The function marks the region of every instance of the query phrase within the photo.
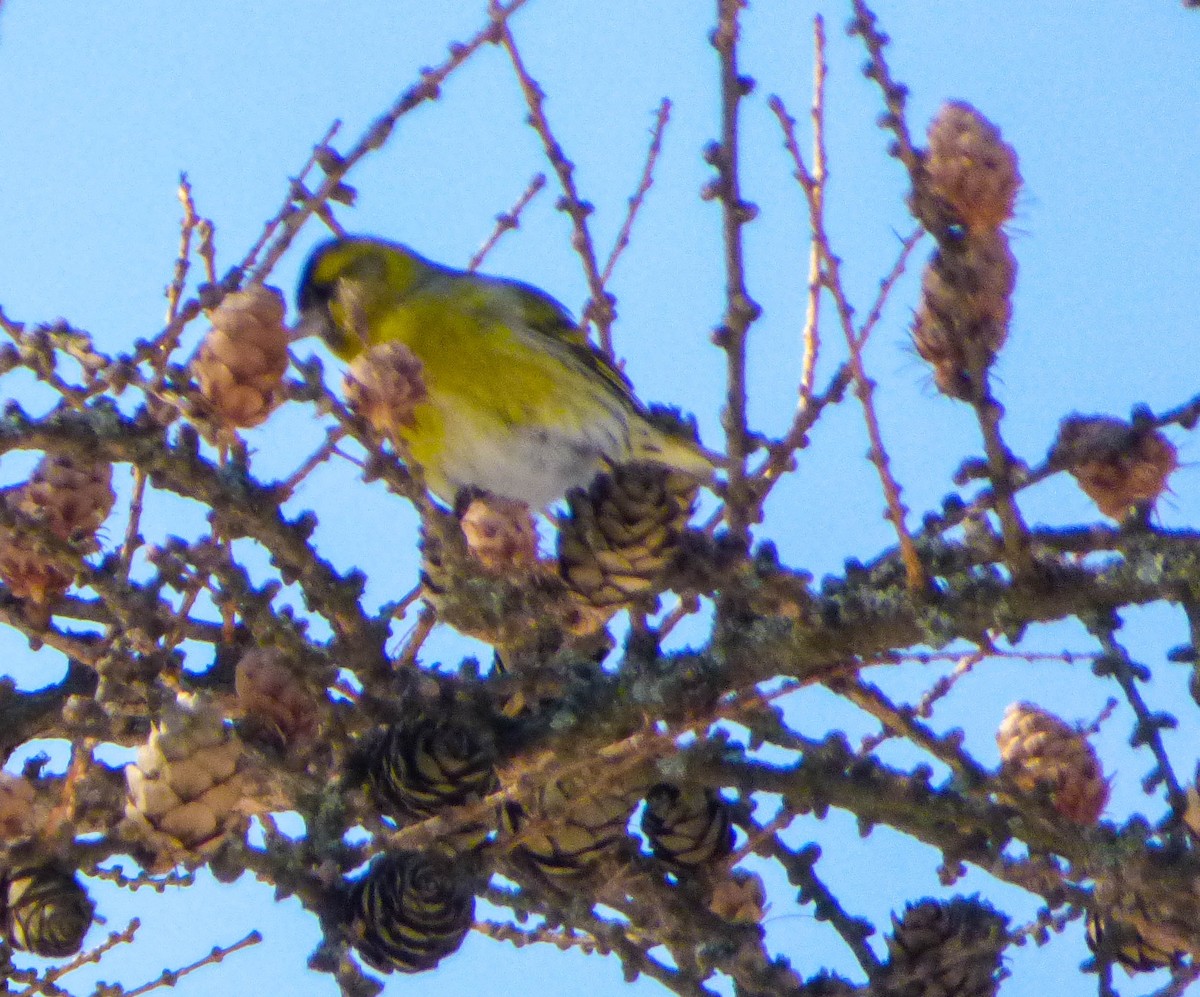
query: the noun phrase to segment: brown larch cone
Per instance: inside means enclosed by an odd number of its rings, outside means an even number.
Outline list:
[[[760,877],[755,873],[742,869],[734,869],[728,877],[716,883],[709,899],[709,910],[721,918],[732,923],[758,923],[763,920],[767,907],[765,887]]]
[[[1084,825],[1095,823],[1108,801],[1109,786],[1094,750],[1084,735],[1053,715],[1030,703],[1022,702],[1009,707],[996,735],[1002,761],[1001,774],[1023,793],[1047,793],[1054,808],[1070,820]]]
[[[625,839],[627,822],[635,804],[628,794],[615,789],[595,786],[591,780],[581,777],[564,777],[546,782],[526,804],[510,801],[501,807],[501,832],[514,843],[513,856],[519,863],[535,869],[552,880],[568,879],[586,874]]]
[[[461,525],[468,551],[487,570],[499,572],[512,569],[526,570],[537,562],[537,535],[533,517],[528,505],[516,500],[485,494],[472,499],[461,517]]]
[[[19,531],[0,526],[0,576],[14,597],[28,601],[40,607],[46,607],[65,592],[72,583],[72,575],[51,563],[40,550],[35,540]],[[48,622],[48,612],[44,608],[45,618],[41,622]],[[12,499],[10,491],[4,499]]]
[[[65,454],[48,454],[38,463],[29,481],[3,491],[3,499],[9,508],[43,527],[60,540],[77,542],[81,554],[96,550],[95,534],[111,511],[115,498],[111,485],[111,464],[84,460]],[[69,571],[54,563],[41,552],[36,538],[17,529],[0,528],[0,575],[16,597],[45,607],[70,587],[73,577]]]
[[[623,465],[597,477],[588,490],[574,489],[567,496],[569,512],[560,525],[558,541],[559,572],[569,588],[594,608],[614,609],[656,592],[656,584],[678,556],[680,539],[691,513],[695,482],[661,467],[645,464]]]
[[[484,578],[483,563],[470,551],[457,515],[434,508],[424,511],[420,537],[422,598],[438,612],[438,617],[462,633],[498,647],[527,634],[526,625],[513,623],[520,615],[521,600],[534,594],[525,581],[532,576],[523,574],[512,582],[503,575]],[[498,599],[493,592],[484,600],[477,597],[481,579],[489,585],[499,578],[508,583],[501,586],[503,592]]]
[[[930,125],[924,166],[930,192],[946,203],[953,218],[968,229],[996,230],[1012,217],[1017,193],[1022,182],[1014,149],[1004,142],[998,129],[969,104],[955,101],[945,104]]]
[[[29,834],[36,820],[33,811],[36,794],[34,787],[28,779],[0,771],[0,845]]]
[[[1152,426],[1138,426],[1113,417],[1072,414],[1062,421],[1051,455],[1056,462],[1066,465],[1085,493],[1093,500],[1104,515],[1121,521],[1133,506],[1154,502],[1166,489],[1169,477],[1178,466],[1176,449],[1163,433]]]
[[[999,230],[969,233],[957,242],[944,244],[933,255],[923,274],[921,301],[911,331],[917,353],[933,367],[935,384],[948,397],[971,400],[971,372],[981,374],[992,362],[1007,338],[1017,266],[1005,234]]]
[[[248,821],[245,811],[247,784],[243,746],[215,708],[203,698],[180,695],[178,701],[167,706],[152,727],[148,741],[138,750],[137,761],[126,766],[127,799],[123,835],[144,845],[167,865],[193,851],[206,852],[218,846],[226,832],[241,833]]]
[[[239,661],[235,673],[235,686],[238,702],[252,731],[277,747],[301,752],[317,738],[320,713],[319,703],[290,666],[284,652],[275,648],[259,648],[246,652]]]
[[[995,997],[1003,973],[1001,956],[1008,939],[1006,917],[978,899],[957,897],[948,902],[927,899],[908,905],[901,919],[893,916],[893,936],[888,939],[889,958],[880,969],[871,989],[879,997]]]
[[[400,428],[411,424],[414,409],[426,396],[421,362],[409,348],[400,342],[388,342],[373,346],[359,354],[352,362],[343,384],[348,407],[378,433],[394,436]]]
[[[26,515],[41,522],[61,539],[92,538],[110,514],[116,500],[112,487],[112,469],[109,463],[84,460],[65,454],[47,454],[38,464],[29,480],[14,493],[17,507]]]
[[[988,232],[967,237],[955,244],[953,251],[940,250],[932,257],[923,274],[922,285],[922,305],[952,323],[961,339],[978,341],[990,353],[997,353],[1004,344],[1011,315],[1011,296],[1015,288],[1017,265],[1006,236],[1001,232]]]
[[[212,326],[191,361],[191,368],[213,417],[226,428],[251,428],[264,422],[281,399],[282,382],[289,362],[288,352],[289,334],[283,323],[285,306],[282,294],[274,288],[254,284],[242,291],[229,294],[210,315]]]

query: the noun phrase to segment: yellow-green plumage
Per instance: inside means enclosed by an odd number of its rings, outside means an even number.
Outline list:
[[[461,488],[477,488],[542,507],[572,487],[586,484],[604,467],[641,459],[662,464],[708,480],[713,462],[689,439],[669,435],[649,422],[627,379],[593,346],[560,303],[527,284],[442,267],[397,244],[367,237],[337,239],[318,248],[307,263],[298,294],[303,326],[320,333],[337,355],[350,360],[368,346],[400,341],[420,360],[426,396],[401,434],[432,491],[451,503]]]

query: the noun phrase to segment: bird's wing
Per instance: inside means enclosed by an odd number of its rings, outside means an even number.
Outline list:
[[[641,405],[634,395],[632,385],[623,373],[591,343],[586,334],[563,305],[549,295],[532,286],[513,281],[506,281],[519,298],[521,316],[529,328],[550,340],[566,347],[570,357],[583,368],[595,371],[618,398],[640,411]]]

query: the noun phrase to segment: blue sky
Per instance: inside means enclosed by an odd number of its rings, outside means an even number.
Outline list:
[[[342,149],[428,65],[483,24],[485,3],[368,2],[71,4],[58,0],[7,0],[0,11],[0,307],[20,322],[67,318],[114,352],[159,330],[178,237],[177,176],[187,171],[200,213],[215,220],[219,270],[238,261],[283,200],[291,177],[333,119],[343,120]],[[1074,410],[1123,415],[1138,401],[1166,409],[1194,395],[1200,249],[1200,14],[1172,2],[1067,4],[879,1],[893,72],[911,88],[910,121],[918,135],[945,99],[973,101],[1017,148],[1025,184],[1010,232],[1020,268],[1011,336],[997,367],[1009,446],[1033,464],[1045,454],[1062,416]],[[653,189],[611,286],[619,301],[615,343],[641,396],[694,410],[708,444],[718,446],[724,358],[707,340],[723,309],[718,209],[697,196],[710,171],[699,155],[718,123],[710,5],[687,0],[532,0],[512,25],[529,65],[549,95],[546,110],[594,212],[591,228],[602,257],[611,245],[640,172],[655,108],[665,95],[674,105]],[[742,68],[758,82],[744,109],[744,191],[762,212],[746,233],[750,293],[765,308],[751,341],[752,423],[767,434],[784,430],[794,407],[807,266],[806,217],[766,97],[778,92],[807,129],[814,11],[828,18],[829,227],[855,303],[864,312],[911,224],[904,207],[905,180],[876,125],[879,96],[860,72],[864,51],[842,32],[850,4],[755,0],[745,14]],[[434,259],[462,266],[536,171],[548,171],[504,52],[488,46],[447,82],[440,100],[403,119],[390,143],[353,173],[358,206],[337,211],[345,227],[409,242]],[[238,981],[269,973],[281,992],[334,994],[333,982],[303,969],[317,936],[314,920],[289,903],[274,905],[268,887],[204,885],[158,897],[96,890],[110,928],[122,927],[134,909],[146,924],[137,946],[110,954],[94,976],[134,984],[260,927],[266,943],[179,983],[181,996],[238,992]],[[761,533],[777,541],[785,561],[820,576],[892,544],[860,414],[851,399],[821,420],[793,478],[774,492]],[[959,461],[981,449],[969,410],[937,396],[906,338],[920,270],[910,267],[867,350],[887,446],[914,518],[941,503]],[[317,537],[339,566],[367,569],[374,604],[399,597],[415,580],[414,518],[378,486],[359,487],[348,510],[346,467],[318,472],[295,500],[322,517]],[[616,960],[514,949],[476,935],[433,976],[389,981],[387,994],[506,992],[519,987],[553,995],[663,992],[649,981],[625,988]],[[905,900],[937,891],[934,855],[883,830],[861,842],[850,818],[799,821],[793,834],[823,841],[823,872],[851,910],[882,920]],[[1094,716],[1112,692],[1077,665],[990,666],[950,697],[936,725],[962,725],[982,760],[995,761],[992,733],[1008,702],[1029,697],[1072,720]],[[552,179],[484,268],[539,284],[578,312],[588,294]],[[1186,674],[1162,663],[1164,650],[1185,640],[1182,616],[1156,606],[1129,614],[1129,643],[1157,673],[1148,693],[1164,709],[1183,702]],[[834,936],[779,892],[767,927],[772,943],[804,969],[854,968]],[[1085,953],[1079,927],[1048,951],[1017,952],[1004,997],[1044,992],[1049,980],[1082,994],[1091,984],[1073,973]],[[286,474],[321,434],[309,413],[290,407],[248,436],[260,474]],[[1136,788],[1150,762],[1125,746],[1129,720],[1119,712],[1100,739],[1117,779],[1113,811],[1159,807]],[[1095,508],[1062,477],[1022,496],[1031,523],[1094,521]],[[1168,526],[1196,523],[1196,444],[1175,431],[1183,465],[1158,516]],[[3,636],[4,667],[31,689],[61,674],[61,660]],[[862,718],[813,691],[790,706],[807,735],[831,721],[865,734]],[[146,533],[202,529],[202,511],[157,499],[147,506]],[[290,295],[307,250],[326,232],[310,222],[272,277]],[[913,665],[876,677],[892,692],[919,695],[934,675]],[[1078,628],[1060,625],[1030,635],[1037,647],[1090,649]],[[426,661],[453,660],[475,649],[446,631],[427,644]],[[1181,772],[1193,766],[1195,724],[1185,724],[1173,742]],[[843,357],[838,330],[828,326],[819,384]],[[993,894],[1025,918],[1035,907],[1011,889]],[[5,457],[0,484],[20,479],[29,464]],[[975,872],[961,887],[988,890],[990,882]]]

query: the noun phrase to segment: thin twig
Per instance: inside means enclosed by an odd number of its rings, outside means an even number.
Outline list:
[[[421,597],[424,587],[422,583],[419,582],[396,602],[389,607],[390,609],[392,618],[397,619],[402,617],[406,614],[409,607]]]
[[[828,175],[824,134],[825,112],[825,84],[827,73],[824,20],[819,14],[814,17],[814,75],[811,114],[813,125],[813,146],[812,153],[814,166],[811,181],[817,210],[823,214],[825,183]],[[819,323],[821,296],[820,268],[821,254],[814,234],[810,232],[810,239],[806,315],[802,339],[804,346],[797,421],[811,402],[820,343]],[[798,155],[793,157],[802,169],[803,164]]]
[[[472,257],[466,269],[473,272],[481,265],[486,257],[505,233],[519,227],[520,216],[523,210],[546,185],[546,175],[540,172],[533,176],[520,196],[509,210],[496,216],[496,223],[490,235],[481,247]]]
[[[605,290],[598,266],[593,242],[586,220],[593,210],[593,206],[580,198],[574,179],[574,165],[567,157],[552,131],[544,109],[545,93],[526,68],[513,36],[506,23],[497,17],[501,6],[496,0],[491,0],[490,8],[497,19],[499,37],[510,58],[529,110],[529,123],[542,141],[545,154],[558,178],[563,194],[557,206],[570,217],[573,226],[572,245],[581,260],[591,297],[583,309],[581,321],[584,326],[593,321],[597,329],[599,347],[606,356],[613,356],[611,329],[615,314],[612,298]]]
[[[656,113],[651,140],[642,174],[636,192],[630,197],[628,211],[600,277],[601,284],[606,287],[611,279],[616,263],[630,242],[631,231],[637,215],[653,183],[654,170],[661,151],[663,136],[670,117],[671,101],[664,97]]]
[[[199,242],[197,252],[204,264],[206,279],[211,285],[217,281],[217,273],[215,249],[215,223],[210,219],[200,217],[197,227]]]
[[[849,352],[849,363],[870,441],[869,458],[876,468],[883,489],[888,511],[887,516],[897,534],[910,592],[923,593],[929,588],[925,571],[906,523],[907,510],[902,501],[902,489],[890,471],[890,460],[882,439],[882,433],[873,401],[875,383],[867,376],[862,355],[869,327],[865,326],[862,334],[855,330],[852,309],[846,296],[840,273],[840,259],[832,250],[814,180],[804,164],[795,137],[795,122],[780,99],[774,96],[770,103],[784,134],[785,144],[796,165],[796,176],[806,196],[814,240],[822,258],[821,281],[833,298]],[[898,265],[901,269],[908,250],[903,249]],[[885,282],[885,290],[891,289]]]
[[[1004,409],[993,395],[987,373],[989,358],[974,348],[967,362],[971,372],[971,401],[983,436],[988,468],[994,491],[994,507],[1001,526],[1001,533],[1009,566],[1016,578],[1029,579],[1035,574],[1036,568],[1030,549],[1028,529],[1015,502],[1016,461],[999,431]],[[913,211],[918,218],[926,222],[931,213],[921,210],[919,205],[928,186],[921,154],[913,145],[905,117],[907,90],[893,79],[884,55],[887,38],[877,29],[875,15],[863,0],[854,0],[855,19],[850,30],[862,38],[869,54],[867,75],[878,83],[888,107],[881,124],[896,136],[892,152],[902,163],[909,175],[913,193]],[[895,504],[889,499],[890,515],[899,527],[903,508],[899,505],[897,492]],[[947,237],[944,231],[932,231],[940,242]]]
[[[852,0],[855,18],[851,25],[851,32],[862,37],[870,58],[867,69],[867,76],[877,82],[883,94],[888,111],[880,120],[880,125],[893,133],[896,144],[891,151],[903,164],[915,182],[923,170],[921,157],[912,141],[905,117],[907,88],[893,79],[883,52],[888,40],[876,27],[876,17],[864,0]]]
[[[760,503],[765,500],[775,482],[788,469],[793,454],[802,444],[819,415],[835,393],[838,398],[852,379],[852,367],[846,363],[836,374],[832,385],[819,396],[805,395],[803,388],[793,424],[783,438],[769,447],[766,459],[750,476],[763,482],[756,491]],[[902,241],[900,250],[891,270],[881,282],[879,291],[866,320],[858,329],[856,338],[860,345],[864,344],[881,317],[884,304],[905,270],[909,255],[924,234],[924,230],[919,228]]]
[[[21,362],[40,380],[47,384],[57,392],[74,408],[81,410],[88,397],[96,391],[95,386],[91,389],[72,385],[61,377],[54,368],[55,358],[52,330],[39,325],[30,330],[23,324],[12,320],[0,307],[0,326],[14,341],[21,353]]]
[[[439,98],[441,84],[484,45],[495,41],[511,17],[530,0],[510,0],[506,3],[495,3],[489,3],[489,22],[466,42],[451,45],[449,57],[435,67],[422,70],[420,79],[400,95],[389,109],[372,123],[347,154],[338,156],[336,162],[322,164],[326,176],[309,198],[284,217],[281,231],[268,246],[262,259],[254,269],[254,279],[262,281],[282,256],[307,218],[335,192],[348,172],[363,158],[386,143],[399,120],[424,103]]]
[[[699,600],[685,599],[680,600],[678,604],[670,610],[653,632],[656,643],[660,644],[684,619],[699,612],[700,608]]]
[[[161,388],[167,363],[178,345],[186,324],[199,312],[193,308],[181,310],[181,301],[189,270],[193,233],[198,236],[197,253],[204,264],[206,279],[211,283],[215,282],[215,264],[214,229],[212,221],[201,217],[197,213],[191,185],[185,173],[181,175],[177,194],[184,211],[180,226],[180,245],[174,271],[174,278],[167,291],[168,307],[165,330],[151,342],[151,352],[141,351],[141,358],[149,360],[155,372],[153,384],[155,388]]]
[[[754,505],[753,494],[746,481],[746,461],[751,449],[747,415],[747,380],[746,357],[748,330],[761,310],[748,294],[743,249],[742,228],[756,217],[757,207],[742,198],[740,182],[739,106],[753,83],[738,70],[739,15],[743,0],[717,0],[718,23],[712,37],[720,65],[721,139],[706,149],[706,158],[717,171],[717,178],[705,189],[704,196],[717,199],[721,204],[726,288],[725,314],[713,340],[726,352],[726,400],[722,417],[727,443],[727,485],[724,517],[734,538],[748,545]]]
[[[1181,404],[1158,415],[1146,414],[1145,425],[1161,429],[1174,424],[1189,430],[1193,430],[1200,415],[1200,394]],[[1015,494],[1069,469],[1058,454],[1052,453],[1042,463],[1020,474],[1019,479],[1011,483],[1011,493]],[[975,517],[988,510],[995,509],[998,503],[996,488],[981,490],[969,504],[964,507],[963,518]],[[1088,449],[1084,448],[1073,454],[1074,460],[1087,460],[1092,454]],[[946,523],[940,528],[949,529],[954,523]],[[1102,456],[1098,448],[1096,456]]]
[[[276,487],[279,503],[284,502],[292,496],[299,485],[321,464],[338,452],[337,445],[349,432],[343,425],[335,425],[327,430],[326,439],[297,469]]]
[[[779,861],[787,872],[789,881],[800,890],[800,902],[814,904],[816,918],[829,924],[836,930],[868,976],[874,976],[880,968],[879,960],[865,940],[875,931],[868,921],[848,914],[834,895],[815,872],[815,864],[820,852],[815,845],[797,850],[790,848],[775,834],[768,841],[769,851],[764,850]]]
[[[1188,965],[1172,969],[1172,979],[1160,989],[1153,992],[1149,997],[1181,997],[1196,980],[1200,979],[1200,964],[1192,960]]]
[[[67,963],[47,970],[44,975],[27,989],[17,992],[16,997],[27,997],[40,993],[61,994],[63,991],[55,985],[58,980],[86,965],[99,962],[107,952],[119,945],[132,943],[141,924],[139,918],[133,918],[123,930],[111,932],[105,940],[94,947],[76,956]]]
[[[1152,713],[1142,696],[1137,684],[1138,677],[1149,678],[1148,670],[1135,664],[1124,647],[1117,641],[1113,626],[1094,622],[1090,628],[1104,650],[1104,656],[1097,666],[1098,673],[1111,675],[1116,679],[1135,714],[1136,725],[1131,744],[1148,747],[1156,759],[1155,770],[1145,784],[1147,791],[1154,785],[1161,782],[1166,787],[1171,813],[1169,833],[1173,835],[1181,833],[1184,826],[1183,818],[1187,808],[1187,797],[1173,768],[1161,736],[1161,728],[1177,726],[1173,717]]]
[[[159,877],[142,870],[133,876],[128,876],[118,867],[111,868],[96,868],[89,872],[90,878],[106,880],[121,888],[135,891],[145,888],[150,888],[161,894],[168,887],[189,887],[195,885],[195,873],[173,870]]]
[[[244,271],[253,266],[260,252],[274,233],[296,210],[293,189],[289,188],[289,195],[277,213],[265,225],[262,231],[241,262],[240,267]],[[298,175],[292,180],[292,184],[304,184],[308,175],[324,151],[330,148],[329,144],[341,128],[341,120],[334,120],[322,137],[314,146]]]
[[[793,425],[788,435],[797,441],[791,450],[802,445],[809,431],[827,406],[842,402],[847,388],[852,381],[852,372],[849,363],[843,363],[830,379],[822,393],[816,396]],[[757,468],[747,476],[752,481],[758,509],[774,485],[791,465],[791,457],[779,461],[779,472],[767,475],[767,469],[778,449],[784,445],[782,441],[772,447]],[[700,527],[710,536],[724,519],[724,508],[719,508]]]
[[[906,270],[908,259],[912,251],[924,236],[925,230],[919,227],[901,239],[900,249],[892,268],[880,283],[879,290],[865,319],[857,331],[856,342],[860,350],[865,346],[870,335],[881,319],[883,310],[895,286]]]
[[[1016,462],[1001,433],[1000,426],[1004,409],[993,395],[986,370],[981,370],[972,401],[983,438],[993,492],[995,512],[999,520],[1007,561],[1016,578],[1027,579],[1033,575],[1036,567],[1030,549],[1029,532],[1015,500]]]
[[[181,173],[177,194],[183,209],[183,215],[180,226],[180,244],[173,272],[173,278],[167,289],[168,306],[166,318],[168,325],[176,318],[190,264],[191,240],[193,232],[199,220],[196,214],[191,186],[186,173]]]
[[[959,680],[968,674],[976,665],[987,657],[999,656],[990,651],[979,650],[960,657],[955,667],[949,675],[942,676],[923,695],[914,710],[915,715],[928,719],[932,714],[934,705],[950,693]]]
[[[413,628],[396,657],[393,666],[395,670],[400,671],[415,665],[420,649],[427,638],[437,624],[437,613],[432,606],[425,605],[420,612]]]
[[[177,970],[164,970],[159,977],[136,988],[125,992],[124,997],[136,997],[157,989],[175,986],[179,979],[205,966],[220,963],[228,956],[240,950],[262,942],[262,934],[254,929],[240,940],[227,947],[214,946],[207,956]]]
[[[129,515],[120,556],[122,574],[128,575],[134,554],[141,541],[139,531],[147,478],[145,471],[139,467],[133,467],[133,488],[130,504]]]
[[[962,778],[981,784],[989,780],[988,772],[963,751],[959,739],[952,736],[939,736],[918,720],[912,707],[897,707],[875,686],[856,678],[840,680],[829,684],[832,690],[879,719],[885,726],[910,740],[943,762]]]

